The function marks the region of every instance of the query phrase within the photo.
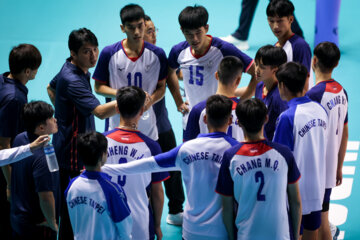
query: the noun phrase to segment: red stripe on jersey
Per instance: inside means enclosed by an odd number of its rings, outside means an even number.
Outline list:
[[[272,149],[271,147],[262,142],[257,142],[253,143],[246,143],[240,148],[236,154],[237,155],[252,156],[256,156],[261,155],[266,152]]]
[[[191,46],[190,47],[190,51],[193,57],[195,57],[197,59],[201,58],[202,56],[206,55],[206,54],[209,50],[212,45],[212,41],[213,39],[211,35],[207,35],[205,36],[210,37],[210,42],[208,47],[205,52],[201,55],[199,55],[193,54]]]
[[[132,143],[144,142],[142,138],[141,138],[135,133],[139,131],[135,131],[125,130],[117,128],[116,131],[113,132],[107,135],[106,137],[110,138],[118,142],[123,143],[133,144]]]
[[[125,50],[123,43],[125,39],[121,41],[121,44],[124,52],[128,59],[129,59],[134,62],[138,60],[142,55],[144,51],[144,40],[143,43],[141,51],[137,57],[129,57]]]
[[[154,184],[160,183],[169,179],[170,177],[171,176],[167,176],[167,177],[161,180],[154,182],[151,183]]]
[[[233,103],[232,106],[232,110],[235,110],[237,105],[237,101],[236,103],[235,101],[231,99]]]
[[[297,182],[298,182],[301,177],[301,176],[300,174],[297,180],[292,182],[288,182],[288,184],[293,184]]]
[[[329,81],[331,82],[327,82],[326,85],[325,91],[328,92],[334,93],[338,93],[342,90],[342,86],[338,83],[334,81]]]

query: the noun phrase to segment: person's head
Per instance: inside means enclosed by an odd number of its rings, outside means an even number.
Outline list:
[[[94,67],[97,61],[99,52],[98,47],[98,41],[94,33],[92,33],[89,29],[83,28],[79,28],[81,29],[74,30],[70,33],[68,42],[68,46],[70,51],[71,56],[71,60],[80,68],[86,72],[90,68]]]
[[[10,72],[13,76],[17,76],[21,74],[25,76],[29,80],[34,79],[36,75],[38,69],[42,61],[42,57],[38,49],[34,45],[28,44],[20,44],[20,45],[13,47],[9,55],[9,64]]]
[[[215,74],[216,78],[218,79],[220,84],[227,86],[228,86],[232,85],[237,87],[240,82],[242,74],[243,68],[243,64],[241,60],[237,57],[233,56],[225,56],[221,61]]]
[[[287,62],[287,57],[286,53],[282,48],[273,46],[274,45],[268,45],[261,47],[257,52],[255,58],[256,75],[257,81],[262,81],[273,80],[277,79],[275,75],[280,65],[281,65]]]
[[[27,132],[38,135],[50,134],[54,134],[58,131],[57,122],[53,116],[54,114],[54,110],[51,105],[45,102],[41,101],[32,101],[32,102],[25,104],[23,110],[23,118],[25,129]]]
[[[124,32],[127,36],[127,40],[133,42],[142,42],[144,37],[145,23],[145,15],[144,11],[142,7],[136,4],[129,4],[125,6],[120,10],[120,17],[122,24],[120,25],[122,32]]]
[[[206,35],[208,31],[209,27],[208,23],[208,13],[206,9],[202,6],[194,5],[196,6],[189,6],[182,10],[178,18],[181,29],[187,41],[191,47],[195,50],[201,49],[204,45],[206,41]]]
[[[291,31],[291,25],[294,20],[294,6],[291,1],[287,0],[272,0],[268,5],[266,11],[268,22],[271,29],[273,33],[278,39],[283,38],[288,35]]]
[[[245,133],[253,135],[259,133],[262,129],[263,125],[266,123],[267,119],[267,113],[268,111],[266,105],[260,100],[256,98],[252,98],[254,99],[249,99],[239,102],[236,108],[236,115],[238,119],[238,123]]]
[[[314,55],[312,63],[312,65],[314,69],[318,69],[323,73],[331,73],[336,66],[338,65],[340,58],[340,51],[336,44],[335,44],[331,42],[321,42],[315,47],[314,51]]]
[[[98,132],[93,131],[82,134],[80,134],[77,139],[77,149],[79,156],[82,160],[85,167],[94,167],[101,166],[106,162],[107,156],[107,140],[105,136]]]
[[[228,98],[224,96],[220,95],[212,95],[207,99],[206,104],[206,114],[204,117],[204,122],[207,124],[209,128],[216,129],[222,128],[231,124],[232,120],[231,111],[232,113],[232,101]]]
[[[300,93],[302,93],[308,76],[308,72],[306,67],[301,64],[294,62],[289,62],[280,66],[279,69],[276,74],[279,84],[279,91],[280,95],[283,100],[287,100],[283,97],[286,95],[295,96]]]
[[[145,15],[145,26],[144,41],[146,41],[154,45],[156,44],[156,35],[158,30],[155,26],[153,22],[149,16],[147,15]]]
[[[123,87],[117,90],[116,99],[117,103],[117,107],[119,111],[121,118],[128,119],[128,120],[136,117],[137,116],[141,115],[143,110],[146,97],[146,95],[144,91],[140,88],[135,86],[130,86],[128,87]]]

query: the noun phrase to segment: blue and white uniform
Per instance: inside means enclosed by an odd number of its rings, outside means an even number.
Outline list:
[[[270,91],[269,91],[265,96],[263,90],[264,92],[265,84],[261,82],[257,84],[255,92],[255,98],[259,99],[264,102],[264,103],[267,107],[268,111],[268,117],[269,119],[267,123],[265,124],[264,129],[264,136],[265,136],[267,140],[272,141],[276,126],[276,121],[281,113],[288,108],[287,103],[281,99],[280,95],[279,94],[278,84],[274,85]]]
[[[153,217],[151,210],[149,208],[149,202],[148,193],[150,192],[151,184],[163,181],[169,178],[168,172],[163,172],[161,173],[145,173],[133,175],[120,175],[108,173],[111,178],[111,181],[119,184],[124,190],[128,199],[128,203],[130,208],[133,221],[132,234],[133,239],[142,240],[153,239],[155,234],[154,230]],[[137,131],[130,131],[117,128],[103,134],[107,137],[108,143],[108,153],[107,164],[118,164],[135,161],[142,161],[142,158],[150,157],[162,153],[159,144]]]
[[[25,145],[8,149],[6,149],[0,150],[0,166],[4,166],[9,164],[14,163],[32,155],[32,153],[30,149],[30,144],[26,144],[28,145]]]
[[[207,51],[202,56],[193,55],[189,44],[185,41],[178,44],[173,47],[169,55],[169,66],[173,69],[181,68],[186,97],[186,99],[189,103],[189,107],[190,109],[200,102],[206,100],[210,96],[216,93],[218,83],[215,77],[215,73],[222,59],[226,56],[236,56],[243,62],[244,66],[243,72],[247,72],[253,63],[253,60],[248,56],[242,52],[233,45],[215,37],[209,36],[211,38],[211,42]],[[185,131],[188,114],[183,119],[183,127]]]
[[[302,176],[299,182],[299,187],[301,195],[302,205],[302,214],[306,215],[312,212],[321,210],[325,191],[325,157],[327,138],[328,117],[326,112],[322,106],[306,97],[294,98],[288,102],[288,109],[282,113],[279,117],[273,141],[288,146],[293,153],[298,167]]]
[[[208,133],[207,123],[206,125],[203,120],[206,113],[206,100],[197,104],[191,109],[186,127],[183,138],[184,141],[188,141],[194,139],[201,133]],[[235,111],[237,103],[241,100],[235,97],[229,99],[233,102],[232,109],[232,123],[229,127],[227,133],[229,136],[234,138],[238,141],[244,141],[244,135],[242,129],[238,126],[237,121],[237,117]]]
[[[196,139],[186,142],[170,151],[142,161],[136,161],[127,164],[113,165],[106,164],[103,168],[107,171],[117,173],[133,174],[140,172],[147,172],[181,170],[182,172],[187,194],[187,200],[184,212],[183,225],[183,237],[185,240],[194,239],[198,240],[207,239],[227,239],[227,232],[222,220],[221,203],[221,198],[214,192],[220,167],[224,152],[232,146],[238,143],[238,142],[224,133],[220,132],[215,133],[201,134]]]
[[[314,81],[313,72],[311,68],[311,50],[309,45],[304,39],[299,36],[295,34],[293,34],[286,42],[282,48],[286,52],[287,58],[287,62],[295,62],[299,63],[303,65],[307,68],[309,75],[310,73],[309,84],[309,89],[314,86]]]
[[[217,183],[216,192],[226,196],[233,196],[238,204],[235,223],[237,227],[237,239],[261,240],[266,239],[292,239],[292,232],[289,223],[289,217],[287,207],[287,185],[296,183],[300,177],[300,173],[295,162],[293,155],[289,149],[282,145],[264,140],[256,142],[243,142],[233,147],[225,152]]]
[[[93,77],[95,80],[105,84],[114,89],[118,89],[127,86],[138,86],[151,95],[155,90],[158,82],[166,79],[168,70],[165,52],[161,49],[147,42],[144,42],[143,48],[138,58],[131,58],[127,56],[123,46],[123,40],[112,45],[105,47],[101,52]],[[152,107],[148,111],[149,117],[145,120],[141,118],[139,122],[139,130],[149,137],[154,140],[158,140],[158,133],[156,125],[156,118]],[[106,131],[116,128],[119,124],[120,120],[120,116],[118,114],[109,118],[106,123]],[[114,99],[107,98],[107,102]]]
[[[331,80],[320,82],[314,86],[311,90],[308,91],[306,95],[311,99],[319,103],[323,106],[327,113],[329,118],[328,127],[328,134],[326,152],[326,188],[332,188],[336,186],[336,176],[338,160],[338,155],[339,151],[344,127],[348,122],[348,97],[346,92],[340,84],[332,79]]]
[[[81,175],[72,179],[68,187],[65,192],[65,196],[71,223],[74,234],[74,239],[131,239],[131,230],[132,220],[130,214],[130,210],[128,206],[126,196],[122,188],[118,185],[111,182],[108,176],[104,173],[98,172],[84,171]]]

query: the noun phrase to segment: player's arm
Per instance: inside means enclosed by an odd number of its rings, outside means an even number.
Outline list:
[[[94,89],[96,93],[105,97],[114,98],[116,97],[116,94],[117,90],[110,87],[105,83],[95,80]]]
[[[116,109],[116,102],[115,100],[101,105],[99,105],[92,111],[92,115],[93,114],[100,119],[105,119],[114,115],[117,114]]]
[[[176,73],[176,70],[169,67],[168,70],[168,76],[167,81],[168,87],[172,95],[176,105],[178,111],[184,114],[185,113],[189,112],[189,110],[188,105],[184,102],[182,97],[180,91],[179,81]]]
[[[252,76],[251,77],[250,81],[247,87],[243,87],[236,89],[235,94],[235,96],[240,97],[242,101],[243,100],[248,99],[254,96],[255,94],[256,87],[258,82],[256,81],[255,72],[255,64],[252,64],[248,70],[247,73]]]
[[[299,189],[298,182],[295,182],[295,183],[287,185],[288,200],[289,204],[290,214],[294,238],[295,240],[299,239],[300,226],[302,213],[302,209],[301,202],[300,193]]]
[[[132,229],[132,219],[130,215],[129,216],[122,220],[123,221],[117,222],[115,223],[117,230],[118,228],[119,238],[121,240],[130,240],[132,239],[131,235]]]
[[[3,174],[5,178],[7,184],[7,188],[6,193],[7,191],[7,197],[8,201],[10,201],[11,191],[10,192],[11,186],[11,169],[10,165],[6,165],[2,167],[1,166]],[[0,137],[0,150],[7,149],[9,149],[10,148],[10,144],[11,138],[5,137]]]
[[[336,185],[338,186],[342,184],[342,172],[343,164],[346,152],[347,145],[348,139],[348,124],[345,124],[344,127],[341,142],[338,155],[338,164],[337,168]]]
[[[157,183],[152,183],[151,188],[151,202],[153,209],[154,221],[155,229],[155,233],[157,237],[157,239],[161,240],[163,235],[160,227],[161,223],[161,219],[163,210],[164,198],[164,192],[163,187],[161,182],[155,182]]]
[[[234,240],[234,232],[235,234],[234,225],[234,215],[233,197],[231,196],[227,196],[221,195],[222,203],[222,216],[224,224],[228,233],[229,238],[230,240]]]
[[[46,220],[47,221],[40,224],[41,226],[45,226],[51,228],[52,230],[57,232],[58,231],[58,227],[56,223],[55,210],[55,201],[54,196],[52,191],[48,191],[44,192],[40,192],[38,193],[39,197],[39,201],[42,212]]]
[[[56,90],[51,87],[49,83],[47,87],[47,92],[50,99],[53,105],[55,106],[56,92]]]
[[[166,79],[164,79],[157,82],[156,88],[152,95],[150,96],[149,101],[148,100],[145,104],[145,110],[147,110],[154,104],[164,97],[166,85]]]

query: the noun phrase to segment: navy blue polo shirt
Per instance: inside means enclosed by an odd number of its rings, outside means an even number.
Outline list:
[[[269,119],[267,123],[265,124],[264,129],[264,136],[265,136],[267,140],[272,141],[276,127],[276,123],[277,119],[282,112],[288,108],[287,103],[281,99],[279,93],[278,86],[277,84],[268,92],[266,96],[263,95],[263,89],[265,86],[263,82],[261,82],[257,84],[257,85],[255,93],[255,98],[257,98],[263,101],[267,107],[268,109],[268,115]]]
[[[170,131],[172,127],[168,117],[168,112],[165,103],[165,97],[163,97],[160,101],[153,105],[153,109],[155,113],[156,117],[156,122],[159,134],[164,133]]]
[[[27,98],[28,90],[26,86],[21,83],[17,80],[11,79],[6,77],[11,73],[8,72],[0,75],[0,124],[0,137],[4,137],[14,139],[18,133],[24,131],[22,112],[24,105],[28,102]]]
[[[11,180],[11,225],[17,234],[22,235],[31,234],[37,224],[38,224],[46,220],[42,213],[40,206],[38,194],[40,192],[52,191],[54,193],[56,212],[56,216],[58,216],[60,199],[59,171],[51,173],[48,168],[45,155],[43,149],[38,149],[33,154],[33,155],[21,161],[11,164],[12,169]],[[39,136],[23,132],[16,136],[14,143],[14,147],[28,144],[36,139]]]
[[[57,119],[58,131],[53,138],[53,142],[60,168],[67,169],[73,171],[78,171],[83,168],[83,164],[77,153],[77,146],[76,141],[77,135],[86,132],[95,130],[95,125],[94,116],[92,112],[100,103],[98,99],[93,95],[90,83],[90,74],[89,72],[85,74],[81,69],[71,63],[69,58],[67,59],[61,70],[50,83],[51,88],[56,89],[55,110],[55,118]]]

